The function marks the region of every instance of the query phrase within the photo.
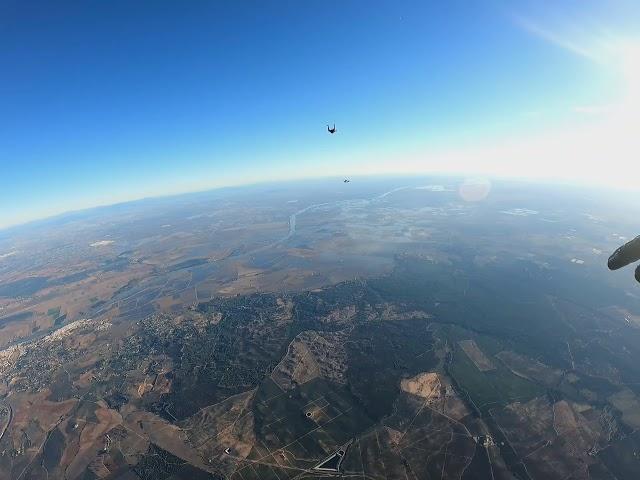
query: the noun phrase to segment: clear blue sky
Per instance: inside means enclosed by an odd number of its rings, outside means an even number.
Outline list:
[[[531,141],[541,151],[580,128],[611,126],[610,118],[602,123],[601,117],[626,102],[625,83],[635,71],[633,61],[640,17],[638,2],[534,2],[393,0],[257,1],[2,1],[0,7],[0,227],[68,210],[153,195],[280,178],[393,171],[441,171],[451,160],[454,171],[483,171],[483,159],[510,155]],[[339,132],[334,136],[327,135],[324,124],[336,122]],[[532,160],[522,159],[527,168],[504,172],[530,174]],[[487,173],[502,173],[499,160]],[[494,145],[506,145],[498,153]]]

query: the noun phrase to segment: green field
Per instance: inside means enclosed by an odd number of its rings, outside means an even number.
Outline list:
[[[483,410],[492,406],[505,404],[515,401],[526,401],[545,393],[545,389],[535,383],[526,380],[514,374],[501,363],[500,359],[493,357],[497,353],[506,349],[504,344],[498,339],[473,333],[458,327],[446,326],[440,330],[447,339],[452,351],[448,368],[450,374],[460,389],[468,395],[478,409]],[[458,340],[473,339],[486,356],[490,359],[496,368],[489,371],[481,372],[458,344]]]

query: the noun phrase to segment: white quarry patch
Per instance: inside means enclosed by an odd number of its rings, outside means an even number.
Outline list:
[[[419,186],[415,188],[418,190],[425,190],[433,192],[450,192],[455,190],[451,189],[450,189],[442,185],[426,185],[424,186]]]
[[[102,241],[97,241],[93,243],[90,244],[91,247],[98,247],[107,246],[112,244],[116,242],[113,240],[100,240]]]
[[[525,216],[536,215],[540,212],[534,210],[523,208],[512,208],[514,209],[505,210],[501,211],[501,213],[509,215],[518,216]]]
[[[595,215],[593,215],[589,213],[583,213],[582,215],[588,219],[593,221],[596,222],[600,222],[604,220],[602,218]]]

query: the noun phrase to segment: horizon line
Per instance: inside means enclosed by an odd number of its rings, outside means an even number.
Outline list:
[[[519,182],[556,185],[569,185],[577,187],[591,187],[597,190],[614,191],[636,191],[626,186],[603,185],[599,183],[587,181],[583,179],[571,181],[563,177],[533,177],[510,175],[500,175],[477,172],[441,171],[399,171],[383,171],[364,174],[346,174],[342,176],[335,175],[325,176],[307,175],[277,179],[268,179],[256,181],[234,182],[189,190],[184,190],[163,194],[154,194],[113,201],[105,203],[98,203],[74,209],[64,209],[56,213],[47,214],[0,226],[0,233],[4,233],[14,228],[27,227],[33,224],[96,209],[106,208],[152,200],[184,196],[234,188],[241,188],[278,183],[288,183],[304,181],[337,179],[346,177],[355,178],[366,178],[387,176],[394,177],[424,176],[477,179],[481,178],[493,181]]]

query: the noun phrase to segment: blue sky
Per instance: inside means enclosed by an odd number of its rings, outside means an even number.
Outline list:
[[[460,173],[605,181],[612,186],[623,186],[630,175],[618,172],[632,161],[629,152],[637,144],[631,127],[637,124],[635,79],[640,80],[640,6],[638,2],[586,1],[549,2],[453,1],[196,1],[192,2],[89,0],[72,2],[2,1],[0,7],[0,227],[69,210],[143,197],[267,180],[361,173],[452,171]],[[324,124],[336,121],[339,134],[328,136]],[[617,173],[603,177],[600,166],[613,164]]]

